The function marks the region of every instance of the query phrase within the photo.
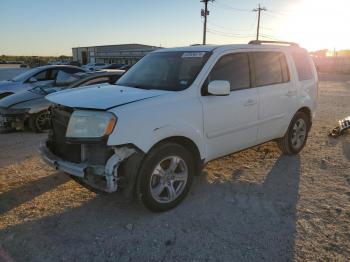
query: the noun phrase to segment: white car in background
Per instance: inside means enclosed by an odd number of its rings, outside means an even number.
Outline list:
[[[271,140],[276,141],[284,155],[298,154],[305,145],[316,109],[318,80],[315,67],[307,51],[292,43],[255,41],[245,45],[197,46],[157,50],[145,56],[117,81],[116,85],[92,86],[81,89],[69,90],[47,96],[47,99],[56,104],[52,109],[52,129],[47,142],[40,148],[45,161],[59,170],[67,173],[84,184],[109,192],[113,192],[120,189],[127,193],[133,192],[148,209],[155,211],[163,211],[173,208],[181,202],[189,191],[194,175],[199,174],[203,165],[210,161]]]

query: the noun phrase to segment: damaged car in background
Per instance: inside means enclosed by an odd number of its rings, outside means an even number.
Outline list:
[[[271,140],[276,141],[282,152],[289,155],[298,154],[305,146],[315,113],[318,81],[316,69],[306,50],[293,43],[277,42],[271,45],[258,41],[244,45],[210,46],[196,46],[158,50],[146,55],[118,80],[116,85],[107,85],[102,88],[95,86],[65,91],[47,96],[47,99],[53,102],[51,122],[52,126],[48,139],[40,148],[44,160],[56,169],[69,174],[84,185],[108,192],[112,192],[121,190],[130,198],[133,194],[148,208],[153,211],[164,211],[175,207],[183,200],[189,191],[194,175],[199,174],[204,164],[210,161]]]
[[[59,71],[55,81],[46,85],[36,87],[32,89],[8,96],[0,100],[0,131],[1,133],[28,128],[35,132],[42,132],[48,130],[50,126],[50,115],[48,110],[52,103],[45,99],[46,95],[67,89],[99,84],[106,83],[114,84],[125,71],[119,70],[112,73],[108,72],[88,73],[83,73],[69,74],[63,71]]]
[[[69,74],[73,74],[81,72],[85,72],[85,70],[75,66],[63,65],[49,65],[47,66],[43,66],[34,68],[24,72],[13,78],[5,81],[0,81],[0,99],[1,99],[7,96],[32,89],[37,86],[41,86],[50,84],[55,82],[58,72],[61,71],[65,72]]]
[[[329,131],[329,136],[334,137],[338,137],[344,134],[348,130],[350,130],[350,116],[347,117],[338,121],[338,126],[336,126],[330,133]]]

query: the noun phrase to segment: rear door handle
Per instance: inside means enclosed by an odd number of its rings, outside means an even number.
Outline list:
[[[248,107],[246,106],[252,106],[258,103],[257,102],[257,101],[253,99],[251,99],[247,100],[244,104],[244,106]]]

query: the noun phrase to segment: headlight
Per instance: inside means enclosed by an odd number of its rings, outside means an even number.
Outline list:
[[[66,138],[99,138],[111,134],[113,130],[117,120],[115,116],[111,113],[107,112],[91,111],[86,111],[81,110],[77,111],[74,111],[70,118],[66,134]]]

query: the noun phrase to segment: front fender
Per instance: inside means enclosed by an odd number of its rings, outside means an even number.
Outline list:
[[[172,137],[184,137],[192,141],[197,147],[202,160],[206,157],[205,149],[203,146],[203,136],[199,130],[192,126],[188,124],[184,123],[177,123],[175,124],[167,124],[157,127],[156,127],[151,130],[147,130],[143,129],[137,136],[130,135],[136,130],[131,130],[129,136],[124,137],[119,133],[118,138],[110,137],[108,143],[110,145],[116,145],[127,144],[129,143],[134,145],[138,148],[145,153],[148,153],[149,151],[154,145],[163,140]],[[132,137],[132,141],[128,139]]]
[[[160,97],[139,102],[111,110],[118,118],[115,130],[113,131],[108,140],[108,145],[113,146],[127,144],[132,144],[136,146],[146,154],[152,147],[160,141],[172,137],[184,137],[192,141],[197,147],[203,160],[206,156],[204,144],[203,129],[202,107],[199,100],[195,97],[192,97],[185,94],[175,94],[167,99]]]
[[[154,145],[163,140],[172,137],[184,137],[192,141],[196,146],[200,154],[202,160],[203,159],[207,156],[206,155],[203,140],[203,136],[201,132],[193,126],[190,125],[185,123],[178,123],[175,125],[166,125],[155,129],[152,135],[152,141],[149,146],[148,144],[147,146],[148,150],[147,151]]]
[[[51,103],[45,99],[46,100],[38,101],[36,102],[38,103],[34,103],[31,107],[28,113],[31,114],[35,114],[45,110],[46,110],[50,109],[48,108],[53,104]]]

